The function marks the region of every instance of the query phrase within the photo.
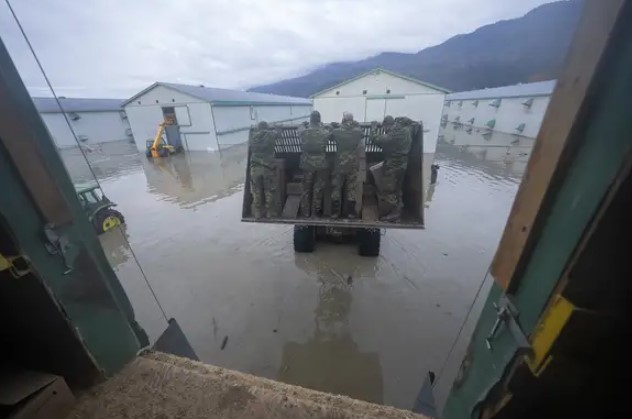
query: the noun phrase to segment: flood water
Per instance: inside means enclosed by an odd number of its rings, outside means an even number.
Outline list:
[[[361,258],[354,245],[319,244],[314,254],[295,254],[292,249],[292,226],[240,223],[246,151],[242,146],[219,153],[198,152],[152,161],[137,153],[132,143],[111,143],[87,154],[106,194],[126,217],[126,227],[100,236],[104,250],[133,303],[137,318],[153,340],[167,327],[127,244],[128,240],[168,317],[176,317],[201,361],[287,382],[410,410],[428,369],[437,372],[443,363],[492,258],[528,157],[516,143],[527,144],[530,140],[507,135],[494,138],[493,146],[481,153],[488,141],[476,134],[446,126],[437,154],[424,157],[441,165],[437,184],[430,188],[426,205],[426,230],[388,230],[383,237],[381,255],[377,258]],[[72,177],[77,181],[89,180],[91,174],[77,149],[61,151]],[[444,398],[451,380],[445,379],[438,398]],[[458,366],[459,358],[450,363]]]

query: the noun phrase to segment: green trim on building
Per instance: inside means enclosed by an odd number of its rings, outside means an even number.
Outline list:
[[[387,94],[383,95],[379,95],[367,96],[366,99],[368,100],[387,99],[404,99],[407,97],[404,95],[394,95]]]

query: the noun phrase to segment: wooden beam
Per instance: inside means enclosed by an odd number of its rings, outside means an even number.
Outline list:
[[[542,209],[546,194],[550,191],[555,174],[563,171],[566,164],[564,157],[578,138],[572,134],[590,93],[594,90],[595,75],[625,0],[586,0],[584,10],[568,54],[564,71],[559,79],[534,147],[491,267],[491,273],[498,284],[505,290],[515,289],[515,281],[521,261],[528,256],[527,242],[539,233],[533,228]]]

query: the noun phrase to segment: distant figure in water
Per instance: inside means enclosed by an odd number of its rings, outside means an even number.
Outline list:
[[[430,182],[432,185],[436,184],[437,179],[438,175],[438,171],[440,167],[438,164],[432,164],[431,167],[431,177]]]

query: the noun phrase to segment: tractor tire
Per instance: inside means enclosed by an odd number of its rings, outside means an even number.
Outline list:
[[[374,257],[379,256],[381,240],[381,233],[379,229],[361,229],[357,231],[358,249],[359,256]]]
[[[295,225],[294,230],[293,239],[294,251],[298,253],[310,253],[314,251],[316,239],[315,228],[314,226],[303,226]]]
[[[94,218],[94,226],[97,234],[101,234],[109,230],[125,223],[125,218],[120,212],[110,208],[104,208],[97,213]]]

